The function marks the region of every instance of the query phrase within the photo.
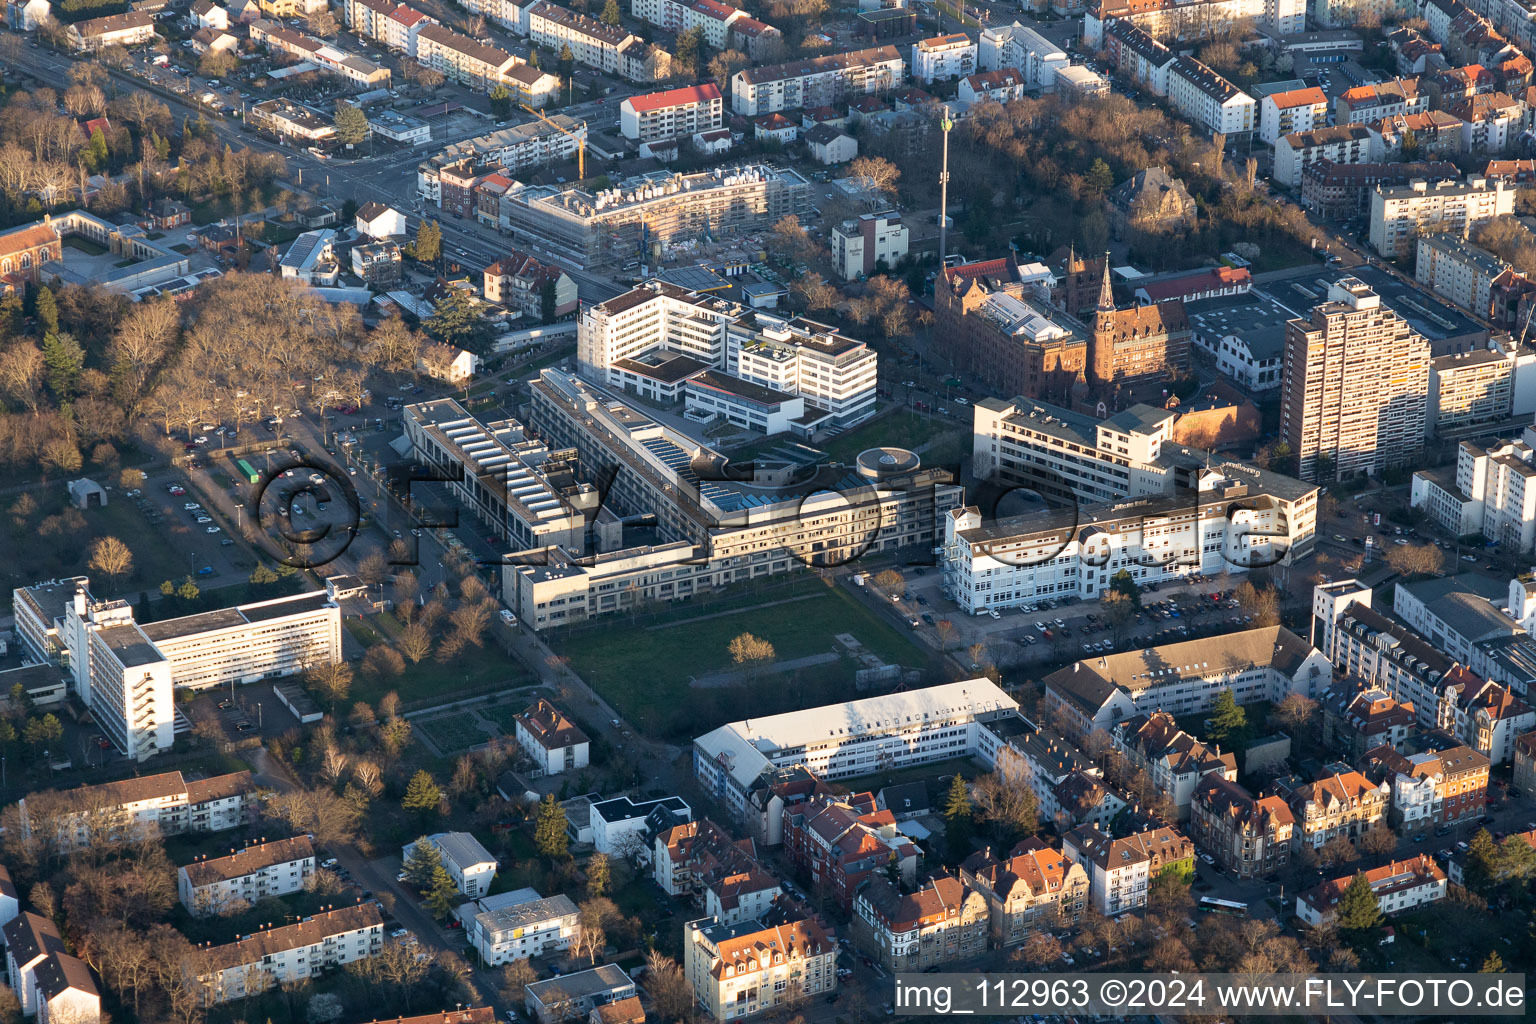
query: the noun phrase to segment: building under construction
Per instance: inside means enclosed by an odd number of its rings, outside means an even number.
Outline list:
[[[811,206],[811,183],[794,169],[753,164],[689,174],[659,171],[627,179],[613,187],[595,192],[579,187],[531,186],[515,183],[501,198],[500,224],[512,232],[520,244],[594,270],[615,270],[640,261],[655,262],[662,247],[687,238],[717,239],[766,228],[786,215],[807,216]]]

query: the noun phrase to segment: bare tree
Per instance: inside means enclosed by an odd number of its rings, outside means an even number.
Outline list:
[[[771,643],[748,632],[743,632],[732,639],[728,647],[733,663],[754,678],[762,667],[775,659],[776,653]]]
[[[107,575],[109,579],[109,589],[114,587],[117,578],[131,571],[133,560],[132,552],[125,543],[116,537],[108,535],[97,539],[93,544],[88,565],[92,569]]]
[[[1441,549],[1430,544],[1416,545],[1393,546],[1386,554],[1386,561],[1393,570],[1405,576],[1428,575],[1442,575],[1445,567],[1445,555]]]

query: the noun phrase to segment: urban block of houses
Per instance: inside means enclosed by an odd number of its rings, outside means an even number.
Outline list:
[[[836,964],[839,946],[816,921],[808,919],[768,925],[751,920],[732,925],[705,918],[685,924],[683,970],[699,1006],[719,1022],[765,1013],[785,1004],[834,992],[837,986]]]
[[[1069,860],[1063,852],[1048,847],[1035,836],[1018,843],[1005,858],[999,859],[989,846],[971,855],[960,866],[961,880],[986,898],[990,923],[990,942],[995,947],[1002,948],[1020,945],[1034,932],[1074,925],[1088,904],[1089,878],[1082,864]]]
[[[1115,839],[1094,825],[1084,825],[1067,832],[1063,837],[1063,854],[1068,860],[1083,867],[1088,876],[1090,900],[1095,909],[1106,916],[1114,916],[1146,905],[1152,880],[1166,871],[1175,872],[1186,878],[1193,876],[1195,851],[1192,841],[1171,827],[1161,826]]]
[[[914,892],[904,894],[884,876],[877,876],[858,893],[854,906],[853,939],[864,950],[871,952],[882,967],[891,972],[916,972],[978,957],[987,950],[991,927],[987,897],[956,876],[941,875],[926,882]]]

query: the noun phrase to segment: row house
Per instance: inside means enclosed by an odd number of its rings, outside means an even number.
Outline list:
[[[178,898],[192,916],[222,915],[270,896],[279,896],[300,891],[315,872],[315,853],[311,841],[304,836],[274,842],[253,844],[223,857],[210,858],[205,856],[179,869],[177,875]]]
[[[1082,865],[1068,859],[1062,852],[1045,846],[1037,837],[1031,837],[1017,844],[1003,860],[998,858],[989,847],[972,854],[959,866],[962,881],[986,899],[990,921],[990,941],[995,948],[1019,946],[1035,931],[1053,931],[1076,923],[1088,903],[1089,879]]]
[[[876,809],[873,793],[863,792],[845,798],[819,797],[796,808],[784,818],[784,847],[792,865],[809,876],[810,892],[828,895],[845,911],[851,909],[855,893],[876,873],[883,873],[893,865],[908,885],[915,881],[919,853],[916,846],[900,830],[891,811]]]
[[[1274,180],[1291,188],[1299,186],[1306,168],[1325,159],[1335,166],[1370,163],[1375,159],[1377,137],[1369,126],[1361,124],[1347,124],[1293,133],[1276,140],[1274,148]]]
[[[1288,801],[1297,820],[1300,841],[1316,850],[1336,837],[1346,838],[1352,843],[1363,833],[1386,818],[1390,802],[1390,786],[1372,782],[1357,770],[1334,771],[1316,781],[1296,787]]]
[[[576,312],[579,302],[576,284],[566,272],[556,265],[542,263],[530,254],[517,250],[512,251],[484,269],[483,276],[483,295],[487,301],[518,311],[530,322],[541,322],[545,319],[544,300],[546,289],[553,289],[553,315],[556,319]]]
[[[1362,768],[1369,778],[1392,787],[1388,824],[1405,835],[1423,828],[1478,818],[1486,812],[1490,763],[1487,757],[1464,745],[1443,750],[1405,754],[1386,746],[1369,751],[1362,760]]]
[[[1063,836],[1063,852],[1068,859],[1084,868],[1089,880],[1089,895],[1095,909],[1106,916],[1114,916],[1146,906],[1152,879],[1167,871],[1173,871],[1185,878],[1193,877],[1195,851],[1191,840],[1170,826],[1154,826],[1139,833],[1115,839],[1094,825],[1074,828]]]
[[[857,895],[853,925],[856,943],[876,957],[881,966],[893,973],[922,971],[980,956],[987,950],[990,926],[987,898],[958,877],[944,875],[931,879],[915,892],[904,895],[884,877],[877,877]]]
[[[1178,727],[1172,715],[1160,710],[1147,715],[1138,715],[1117,724],[1110,735],[1114,745],[1131,764],[1147,773],[1154,786],[1177,810],[1177,818],[1182,821],[1189,818],[1192,798],[1196,786],[1205,776],[1215,773],[1230,781],[1235,781],[1237,774],[1236,755],[1201,742]]]
[[[1396,861],[1364,872],[1383,914],[1390,915],[1444,899],[1447,894],[1448,879],[1444,871],[1427,854],[1401,861]],[[1303,923],[1311,927],[1326,927],[1335,923],[1338,904],[1356,875],[1344,875],[1326,882],[1299,895],[1296,901],[1296,914]]]
[[[732,925],[706,918],[687,923],[684,936],[683,971],[698,1005],[716,1021],[725,1022],[763,1013],[837,991],[837,944],[817,921],[808,919],[766,926],[753,920]]]
[[[382,952],[384,942],[383,921],[377,905],[370,902],[317,914],[292,925],[263,929],[226,945],[194,950],[183,963],[183,970],[200,984],[205,1005],[218,1005],[264,992],[270,987],[302,984],[330,969],[373,957]]]
[[[1192,57],[1178,57],[1168,69],[1168,100],[1177,112],[1196,126],[1213,135],[1221,134],[1230,140],[1250,133],[1257,128],[1257,106],[1253,98],[1211,68]]]
[[[1284,800],[1277,796],[1256,797],[1235,781],[1212,774],[1202,779],[1192,796],[1190,830],[1195,843],[1215,859],[1222,869],[1241,879],[1262,877],[1288,866],[1297,834],[1295,816]]]
[[[1370,687],[1356,691],[1346,684],[1342,684],[1321,697],[1323,740],[1326,747],[1353,762],[1364,756],[1367,751],[1383,746],[1399,750],[1418,730],[1418,718],[1412,703],[1399,703],[1385,689]]]

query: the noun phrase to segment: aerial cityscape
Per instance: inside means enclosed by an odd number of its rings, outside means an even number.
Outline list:
[[[1030,1024],[1222,1022],[1265,1015],[1314,1021],[1520,1019],[1536,931],[1536,7],[1508,0],[0,0],[0,594],[0,1024],[857,1024],[959,1014]],[[1361,995],[1361,980],[1466,985],[1470,1002]]]

